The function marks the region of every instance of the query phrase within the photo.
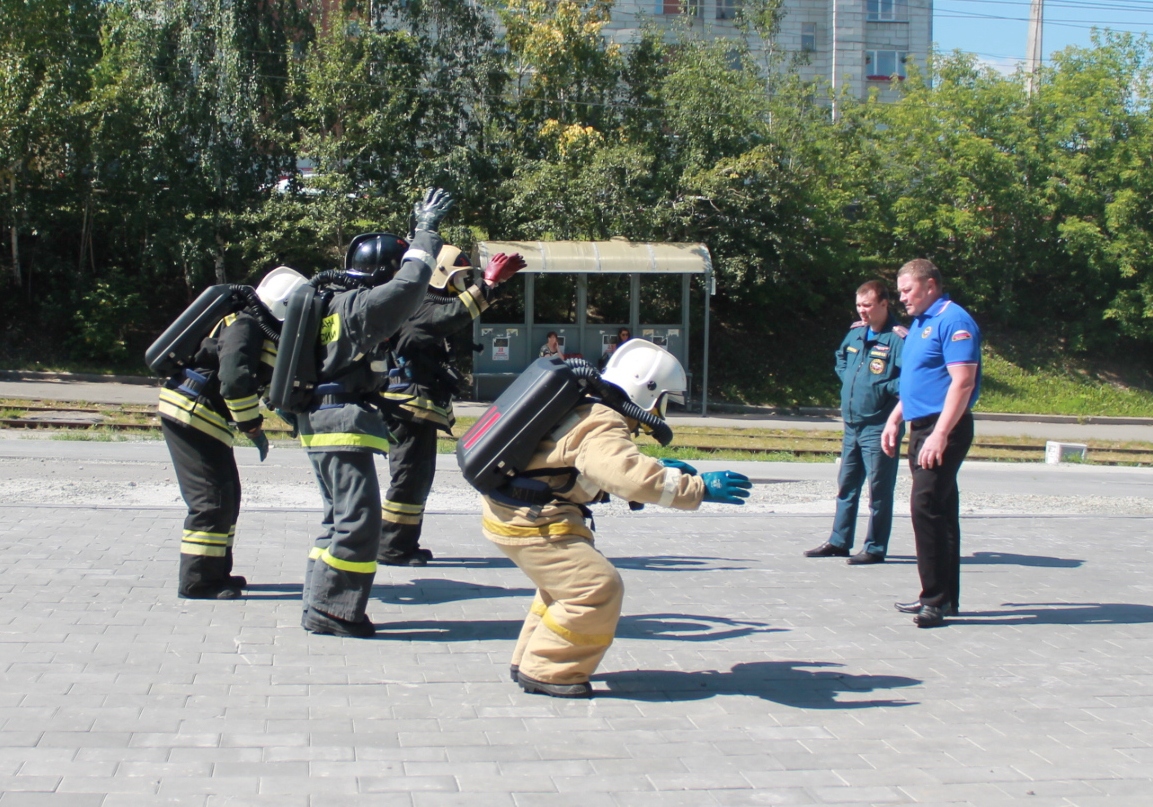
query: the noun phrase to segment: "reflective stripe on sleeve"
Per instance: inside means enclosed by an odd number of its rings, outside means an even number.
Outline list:
[[[459,294],[458,297],[467,308],[472,318],[475,319],[480,315],[481,311],[470,289]]]
[[[235,422],[242,423],[256,418],[259,414],[259,399],[257,395],[253,394],[242,398],[230,399],[226,398],[225,402]]]
[[[679,483],[682,473],[679,469],[673,468],[666,468],[662,494],[657,504],[663,507],[671,507],[679,488]]]
[[[436,267],[436,260],[429,252],[416,248],[410,248],[402,255],[402,262],[411,259],[415,259],[423,262],[430,267]]]

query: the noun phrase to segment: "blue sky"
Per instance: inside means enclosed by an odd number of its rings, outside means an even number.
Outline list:
[[[934,0],[933,38],[940,50],[949,51],[957,49],[976,53],[980,59],[1010,73],[1025,56],[1031,0]],[[1089,46],[1092,27],[1139,33],[1153,32],[1153,0],[1044,0],[1043,58],[1070,45]]]

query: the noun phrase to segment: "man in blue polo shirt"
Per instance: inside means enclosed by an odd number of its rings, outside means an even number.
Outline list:
[[[909,424],[908,457],[912,474],[911,511],[922,592],[917,601],[895,604],[899,611],[915,614],[914,621],[920,628],[941,625],[945,617],[956,614],[959,606],[960,554],[959,497],[956,477],[972,442],[974,431],[971,410],[979,395],[981,374],[980,331],[971,316],[944,293],[941,272],[929,260],[917,259],[907,263],[898,271],[897,284],[902,304],[913,318],[903,349],[900,400],[882,432],[882,449],[891,456],[896,456],[901,421]]]

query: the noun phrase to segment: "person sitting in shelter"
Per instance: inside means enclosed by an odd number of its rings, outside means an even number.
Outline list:
[[[555,358],[564,360],[565,356],[561,348],[558,335],[556,331],[549,331],[546,337],[546,343],[541,347],[539,356],[542,358]]]

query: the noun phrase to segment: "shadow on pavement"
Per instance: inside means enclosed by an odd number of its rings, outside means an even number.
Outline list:
[[[625,615],[619,622],[616,639],[688,641],[693,642],[720,641],[759,633],[780,631],[755,622],[740,621],[719,617],[678,614]],[[420,620],[377,623],[377,638],[453,642],[462,641],[517,640],[523,620],[512,620]]]
[[[1141,604],[1113,603],[1004,603],[1003,607],[1013,610],[981,611],[962,611],[961,617],[948,619],[948,624],[959,625],[1021,625],[1044,624],[1079,625],[1104,624],[1144,624],[1153,623],[1153,606]]]
[[[854,675],[829,669],[843,666],[828,662],[767,661],[738,664],[729,672],[707,671],[687,672],[663,670],[641,670],[597,675],[592,678],[607,685],[608,691],[598,691],[597,696],[660,702],[698,700],[721,695],[738,695],[753,696],[798,708],[819,709],[854,709],[916,705],[916,701],[885,699],[839,699],[843,696],[914,686],[923,683],[918,679],[896,676]]]
[[[1044,556],[1024,555],[1012,553],[992,552],[975,552],[971,556],[961,557],[962,565],[973,564],[1006,565],[1016,565],[1034,567],[1065,568],[1076,568],[1081,566],[1085,561],[1077,559],[1067,559]]]
[[[389,584],[379,583],[373,586],[372,597],[387,604],[416,605],[439,604],[474,599],[484,599],[511,596],[532,597],[536,589],[528,588],[509,588],[443,579],[430,578],[413,580],[406,584]]]
[[[713,565],[717,564],[745,564],[742,560],[699,556],[641,556],[637,557],[609,557],[612,563],[620,569],[655,571],[692,571],[743,570],[749,568],[744,565]],[[440,568],[515,568],[515,564],[507,557],[469,557],[441,558],[437,557],[426,568],[431,571]]]

